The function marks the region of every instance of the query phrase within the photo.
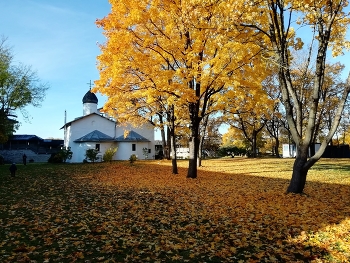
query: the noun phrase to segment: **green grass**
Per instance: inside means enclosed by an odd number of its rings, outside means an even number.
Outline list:
[[[234,158],[229,159],[205,160],[196,180],[186,179],[187,161],[179,161],[179,175],[172,175],[169,161],[139,161],[132,165],[127,162],[84,164],[38,164],[18,165],[17,178],[9,177],[9,165],[0,165],[0,262],[350,262],[350,167],[348,159],[327,159],[318,163],[310,170],[304,196],[284,194],[291,175],[292,159],[254,159]]]

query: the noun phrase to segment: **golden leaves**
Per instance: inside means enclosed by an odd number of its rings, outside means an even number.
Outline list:
[[[197,180],[189,180],[185,178],[187,162],[179,162],[179,175],[171,175],[171,163],[167,161],[155,161],[139,162],[132,166],[126,162],[100,163],[93,166],[80,164],[60,165],[32,165],[21,171],[15,182],[6,177],[0,177],[0,220],[4,231],[0,231],[0,262],[7,262],[128,262],[280,262],[327,262],[331,261],[346,262],[350,254],[350,213],[349,204],[350,184],[347,167],[348,160],[334,161],[326,160],[316,164],[310,171],[305,195],[283,194],[290,177],[292,160],[278,159],[253,160],[243,158],[204,160]]]

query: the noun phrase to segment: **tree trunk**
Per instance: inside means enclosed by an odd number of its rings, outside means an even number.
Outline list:
[[[202,163],[201,165],[202,161],[202,153],[204,141],[204,136],[202,136],[199,141],[199,145],[198,158],[197,166],[200,167],[201,167]]]
[[[171,134],[171,149],[172,155],[171,153],[172,159],[172,173],[174,174],[178,174],[177,160],[176,151],[176,145],[175,128],[175,119],[174,110],[174,106],[172,106],[171,117],[171,126],[170,130]]]
[[[256,149],[257,151],[257,133],[254,129],[252,136],[252,150],[251,157],[256,158],[257,156]]]
[[[278,159],[280,157],[279,150],[279,140],[277,136],[275,139],[275,154]]]
[[[167,137],[166,141],[167,141],[166,145],[167,145],[164,150],[164,155],[167,160],[170,160],[171,159],[170,156],[171,139],[171,132],[168,126],[167,128]]]
[[[200,120],[197,116],[198,115],[193,115],[195,116],[192,120],[191,127],[191,136],[189,142],[190,151],[189,156],[189,166],[188,171],[187,178],[197,178],[197,162],[199,147],[199,126]],[[196,104],[195,107],[197,106]]]
[[[172,132],[171,137],[171,151],[172,167],[172,173],[174,174],[178,174],[177,160],[176,151],[176,143],[175,136],[174,132]]]
[[[197,178],[197,162],[198,154],[199,142],[198,137],[194,136],[191,136],[189,144],[190,149],[189,158],[189,164],[187,178]]]
[[[310,167],[306,166],[307,161],[308,147],[302,146],[304,147],[298,147],[297,149],[297,153],[295,161],[293,167],[292,179],[291,180],[287,190],[288,193],[303,193],[304,188],[305,186],[307,174]]]
[[[161,130],[162,148],[162,157],[163,155],[162,160],[165,156],[165,148],[167,147],[166,142],[164,127],[162,127]]]
[[[201,129],[201,136],[199,140],[199,144],[198,159],[198,167],[200,167],[202,162],[202,157],[204,141],[205,140],[206,132],[208,124],[209,119],[209,115],[205,116],[202,122]]]

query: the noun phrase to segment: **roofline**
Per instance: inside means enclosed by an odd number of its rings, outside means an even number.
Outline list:
[[[114,123],[118,123],[116,121],[112,120],[111,119],[101,115],[101,114],[94,112],[92,113],[90,113],[90,114],[75,118],[73,121],[68,122],[61,127],[60,129],[62,129],[67,126],[71,125],[71,123],[72,123],[85,118],[93,115],[96,115],[110,121]]]

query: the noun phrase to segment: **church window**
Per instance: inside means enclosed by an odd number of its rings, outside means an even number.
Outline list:
[[[100,151],[100,144],[96,144],[95,149],[98,151]]]
[[[151,149],[148,149],[148,153],[151,153]]]
[[[136,151],[136,144],[132,144],[132,151]]]

